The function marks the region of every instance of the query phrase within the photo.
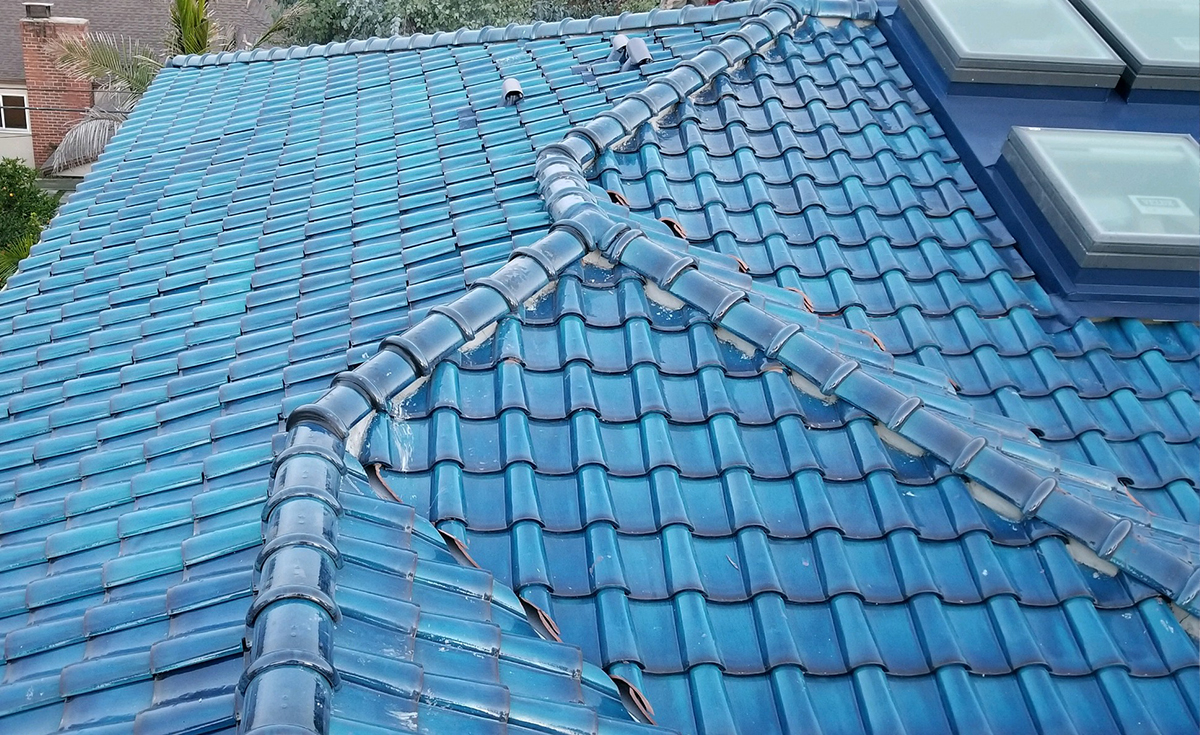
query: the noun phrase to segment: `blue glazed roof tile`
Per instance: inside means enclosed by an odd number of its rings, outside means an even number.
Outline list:
[[[0,627],[5,639],[0,715],[10,731],[253,731],[295,726],[307,731],[642,732],[649,721],[682,732],[1193,732],[1197,725],[1200,483],[1200,333],[1195,324],[1070,320],[1043,291],[875,26],[870,4],[755,1],[557,23],[173,59],[0,295]],[[614,30],[645,42],[653,61],[628,70],[611,47]],[[500,79],[519,78],[524,98],[503,105]]]

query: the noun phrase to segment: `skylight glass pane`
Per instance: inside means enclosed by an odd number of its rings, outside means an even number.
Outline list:
[[[1148,86],[1170,86],[1200,89],[1200,3],[1196,0],[1139,0],[1133,3],[1126,0],[1074,0],[1081,13],[1091,21],[1112,47],[1120,53],[1133,71],[1139,76],[1147,74],[1159,76],[1195,78],[1197,82],[1186,86],[1163,84],[1152,84]]]
[[[1015,84],[1064,84],[1099,87],[1109,79],[1114,84],[1126,65],[1117,54],[1067,0],[901,0],[906,15],[953,81],[997,82]],[[1035,72],[1031,75],[1022,75],[1017,72]]]
[[[1030,59],[1034,60],[1055,59],[1086,61],[1113,61],[1114,53],[1069,4],[1060,0],[991,0],[987,3],[976,0],[922,0],[924,4],[957,49],[970,58],[1005,60]]]
[[[1082,265],[1104,267],[1194,268],[1200,249],[1200,146],[1188,135],[1026,128],[1013,128],[1004,155],[1048,220]]]

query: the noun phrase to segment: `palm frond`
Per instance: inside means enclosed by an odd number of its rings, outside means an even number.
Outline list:
[[[137,40],[106,33],[90,33],[80,37],[70,37],[61,39],[54,44],[54,54],[61,69],[71,77],[95,82],[114,90],[127,92],[140,96],[149,86],[161,66],[152,49]]]
[[[48,158],[42,169],[48,174],[57,174],[74,167],[95,161],[103,151],[107,144],[128,116],[128,112],[124,110],[106,110],[91,108],[85,114],[84,118],[67,132],[58,146]]]
[[[32,247],[35,243],[37,238],[33,235],[28,235],[8,243],[0,247],[0,290],[2,290],[8,278],[16,272],[21,261],[28,256]]]
[[[222,30],[206,0],[172,0],[170,11],[171,21],[168,42],[168,54],[204,54],[224,47]]]
[[[300,21],[312,11],[312,5],[306,0],[300,0],[298,3],[277,14],[271,23],[257,39],[251,44],[251,48],[259,48],[273,41],[278,37],[287,35],[294,27]]]

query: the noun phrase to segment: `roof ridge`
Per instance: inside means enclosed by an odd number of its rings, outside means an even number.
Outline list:
[[[630,223],[617,221],[597,204],[586,184],[583,168],[646,122],[694,91],[718,73],[724,64],[732,65],[748,56],[753,47],[748,30],[767,25],[757,17],[676,68],[565,135],[563,141],[542,150],[537,163],[552,221],[574,220],[583,224],[589,239],[587,247],[632,270],[708,316],[715,324],[746,340],[827,394],[850,402],[888,429],[945,462],[954,473],[975,484],[983,498],[1021,519],[1035,517],[1051,525],[1099,557],[1095,562],[1113,564],[1167,596],[1190,615],[1200,615],[1200,568],[1136,530],[1128,518],[1116,518],[1062,489],[1056,478],[1034,470],[1031,466],[946,420],[919,397],[906,395],[866,373],[855,359],[841,357],[806,334],[799,324],[784,322],[749,302],[746,292],[727,286],[697,268],[694,257],[659,245]],[[794,7],[791,2],[780,0],[767,8]],[[727,42],[737,40],[746,51],[734,51]]]
[[[919,397],[906,395],[861,370],[859,361],[840,356],[806,335],[798,324],[784,322],[747,302],[745,292],[728,286],[697,270],[693,256],[674,252],[646,238],[641,230],[606,213],[590,190],[582,169],[619,141],[773,39],[778,32],[808,16],[808,6],[794,0],[774,0],[763,12],[666,74],[654,80],[539,152],[536,175],[553,224],[551,236],[568,231],[580,239],[585,250],[597,250],[707,314],[714,323],[754,344],[826,393],[849,401],[877,420],[881,425],[934,455],[1017,518],[1038,517],[1097,554],[1099,563],[1109,562],[1163,593],[1193,615],[1200,614],[1200,568],[1136,532],[1130,519],[1114,517],[1060,488],[1058,480],[991,445],[984,436],[968,432],[942,417]],[[852,0],[833,0],[853,8],[850,18],[869,14],[874,4]],[[415,347],[427,338],[408,336],[427,326],[422,321],[393,343]],[[433,366],[422,349],[410,350],[423,376]],[[510,302],[514,307],[558,274],[547,269],[536,287]],[[495,279],[520,260],[515,258],[491,278]],[[535,254],[542,242],[517,254]],[[789,359],[784,350],[803,356]]]
[[[736,19],[761,13],[771,0],[722,0],[711,5],[688,5],[674,9],[654,8],[645,12],[631,13],[627,11],[615,16],[593,16],[581,19],[566,18],[559,21],[537,21],[526,24],[511,23],[504,27],[462,28],[455,31],[442,31],[381,38],[357,39],[320,45],[265,48],[202,54],[177,55],[166,61],[165,67],[192,68],[264,61],[272,61],[469,45],[613,32],[629,31]],[[860,4],[865,0],[823,0],[834,11],[838,4]]]
[[[250,653],[235,693],[241,729],[246,732],[300,727],[292,732],[328,730],[332,698],[343,680],[361,678],[361,668],[339,669],[331,655],[343,608],[362,616],[361,590],[338,600],[338,570],[347,562],[362,564],[363,544],[375,543],[346,530],[345,517],[370,518],[373,522],[401,530],[407,539],[419,539],[436,552],[429,558],[414,544],[388,547],[410,553],[417,560],[408,581],[447,581],[439,575],[423,576],[420,565],[450,564],[483,576],[490,604],[530,623],[526,631],[504,631],[501,635],[526,638],[569,649],[565,655],[577,657],[580,668],[573,675],[612,700],[638,702],[639,694],[583,659],[578,647],[563,643],[551,620],[450,542],[455,541],[397,498],[381,475],[366,473],[351,459],[343,459],[348,443],[326,430],[310,426],[300,431],[287,449],[279,453],[272,468],[273,489],[263,508],[264,542],[255,564],[260,574],[246,617]],[[653,725],[649,710],[631,713],[631,733]],[[444,618],[446,613],[427,610],[412,594],[398,601],[419,607],[423,618]],[[308,692],[288,708],[273,707],[291,692]],[[432,673],[410,658],[403,663],[421,667],[427,685],[446,675]],[[375,570],[401,577],[407,572]],[[378,494],[363,493],[364,483]],[[495,619],[485,618],[477,622],[496,624]]]
[[[746,340],[828,395],[849,401],[891,431],[945,462],[954,473],[973,483],[985,501],[1020,519],[1035,517],[1051,525],[1096,555],[1096,565],[1112,564],[1164,594],[1191,615],[1200,615],[1200,568],[1136,530],[1129,518],[1116,518],[1066,491],[1054,476],[1034,470],[1041,469],[1004,452],[981,435],[972,435],[941,416],[918,396],[907,395],[861,370],[859,361],[842,357],[808,336],[800,325],[782,321],[749,302],[746,292],[727,286],[697,268],[695,258],[657,244],[628,222],[617,221],[600,207],[588,187],[582,169],[614,144],[634,133],[640,126],[706,84],[723,69],[745,59],[755,48],[750,30],[769,27],[765,20],[771,10],[783,8],[796,13],[795,0],[779,0],[707,49],[565,135],[563,141],[546,147],[539,153],[538,174],[553,222],[576,221],[583,224],[589,240],[586,247],[630,268],[664,290],[706,314],[715,324]],[[734,49],[729,42],[738,41],[744,48]]]
[[[744,59],[754,49],[747,29],[767,26],[756,17],[697,55],[567,134],[562,142],[545,147],[539,155],[538,172],[552,221],[580,221],[589,237],[587,248],[635,271],[660,288],[706,314],[714,323],[751,343],[826,394],[848,401],[888,429],[945,462],[954,473],[973,483],[987,501],[1021,520],[1035,517],[1051,525],[1099,557],[1095,562],[1113,564],[1167,596],[1190,615],[1200,615],[1200,568],[1136,530],[1129,518],[1116,518],[1061,488],[1056,478],[1034,470],[1042,468],[1009,455],[980,435],[972,435],[945,419],[919,397],[906,395],[865,372],[857,360],[841,357],[807,335],[800,325],[780,320],[748,301],[747,293],[722,283],[698,268],[695,258],[655,243],[632,224],[616,220],[599,206],[588,188],[582,169],[614,144],[634,133],[640,126],[699,88],[722,69]],[[789,0],[779,0],[766,9],[796,8]],[[734,51],[727,43],[733,39],[744,44],[745,52]],[[686,80],[688,72],[699,79]]]
[[[919,396],[909,396],[870,375],[857,360],[841,357],[806,334],[799,325],[778,319],[749,301],[746,292],[724,285],[696,267],[693,257],[669,250],[630,227],[613,226],[592,246],[616,264],[624,265],[687,304],[706,314],[718,326],[749,342],[827,395],[849,402],[877,421],[879,425],[937,457],[984,496],[977,499],[1015,520],[1040,519],[1086,547],[1103,562],[1109,562],[1162,593],[1192,615],[1200,615],[1200,569],[1136,531],[1130,518],[1115,518],[1065,490],[1044,468],[1010,455],[1003,446],[993,446],[984,436],[972,434],[945,418]]]
[[[338,490],[344,468],[343,457],[352,426],[387,407],[410,385],[430,373],[437,363],[539,292],[570,265],[596,246],[595,229],[621,229],[597,206],[571,150],[587,151],[596,142],[595,152],[626,134],[622,122],[638,125],[709,83],[713,77],[773,41],[778,33],[803,21],[811,9],[806,0],[772,0],[755,16],[695,56],[589,123],[539,152],[535,175],[553,223],[547,236],[532,245],[516,248],[511,259],[493,274],[478,280],[463,296],[448,304],[433,307],[427,316],[401,334],[384,339],[378,352],[355,369],[337,374],[330,389],[314,402],[298,407],[287,417],[287,436],[276,456],[264,517],[267,529],[257,566],[264,569],[275,557],[300,547],[336,548],[336,538],[315,537],[270,521],[285,498],[296,518],[323,518],[339,511]],[[246,618],[252,640],[277,640],[257,629],[269,624],[272,605],[299,600],[314,604],[319,613],[311,621],[321,629],[312,635],[310,650],[258,650],[247,660],[237,704],[241,731],[285,723],[249,722],[244,715],[256,712],[261,692],[278,692],[281,686],[319,693],[336,684],[339,673],[331,659],[333,624],[339,615],[333,580],[313,569],[286,584],[268,584],[256,590]],[[322,718],[304,716],[319,713],[323,705],[314,701],[311,709],[297,707],[294,731],[321,732]],[[819,4],[852,9],[857,16],[874,15],[872,0],[815,0]],[[631,104],[642,104],[644,115],[629,109]],[[265,677],[282,680],[265,686]],[[281,645],[289,636],[278,636]]]
[[[751,343],[823,392],[855,405],[888,429],[945,462],[955,473],[979,485],[1013,507],[1020,518],[1038,517],[1087,547],[1093,553],[1156,588],[1192,614],[1200,614],[1200,569],[1136,532],[1130,520],[1114,518],[1063,490],[1053,476],[1046,477],[942,417],[935,409],[871,376],[856,360],[840,356],[806,334],[799,324],[778,319],[749,302],[746,294],[698,270],[694,257],[655,243],[633,225],[602,210],[582,170],[612,146],[776,39],[778,34],[831,6],[843,10],[843,17],[864,19],[875,15],[874,0],[771,0],[761,11],[693,57],[539,151],[534,174],[552,223],[549,233],[535,244],[515,249],[510,260],[490,276],[480,279],[458,300],[432,308],[427,316],[401,334],[385,339],[377,353],[355,369],[337,374],[330,389],[314,402],[297,408],[287,418],[288,435],[275,463],[307,457],[337,461],[353,426],[388,407],[407,387],[431,373],[436,364],[527,301],[588,252],[598,252],[703,312],[715,324]],[[318,655],[315,659],[292,662],[317,681],[334,668],[332,662]],[[327,497],[303,484],[304,493],[293,502],[329,506]],[[268,504],[280,493],[297,492],[275,476]],[[306,600],[322,591],[298,586],[285,594]],[[375,50],[368,41],[334,50],[340,54]],[[260,589],[250,610],[263,610]],[[244,700],[239,707],[247,711],[254,703]],[[278,550],[268,540],[263,552]]]

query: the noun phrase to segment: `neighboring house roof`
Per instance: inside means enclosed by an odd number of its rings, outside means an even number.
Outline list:
[[[136,39],[157,48],[163,47],[169,22],[169,0],[53,0],[53,11],[56,16],[85,18],[89,20],[89,29],[94,32],[107,33]],[[0,71],[0,81],[20,81],[25,79],[19,22],[26,12],[21,0],[4,0],[0,5]],[[239,38],[257,36],[269,22],[270,12],[261,0],[209,0],[209,4],[218,20]]]
[[[702,732],[1195,732],[1200,714],[1198,647],[1177,620],[1199,612],[1200,332],[1193,323],[1065,322],[1036,281],[873,25],[870,3],[761,1],[610,18],[173,60],[0,295],[0,630],[6,634],[0,716],[9,730],[204,731],[288,726],[321,732],[636,732],[647,709],[664,728]],[[608,40],[617,31],[646,42],[652,61],[626,69]],[[503,104],[504,78],[520,80],[522,101]]]

